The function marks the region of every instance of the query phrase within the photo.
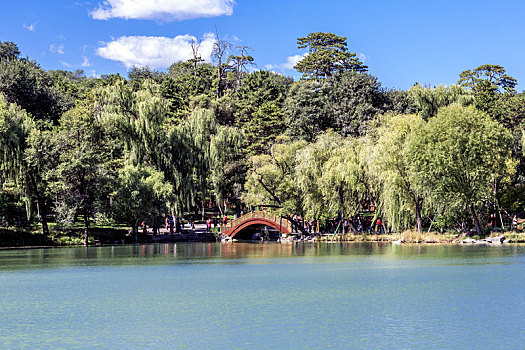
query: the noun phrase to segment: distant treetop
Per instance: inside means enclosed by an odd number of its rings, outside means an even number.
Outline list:
[[[297,40],[298,48],[308,48],[309,53],[293,67],[298,71],[303,73],[302,79],[310,79],[321,80],[333,75],[337,72],[349,71],[366,72],[368,67],[359,60],[356,53],[348,52],[346,37],[341,37],[331,33],[315,32]]]
[[[461,73],[460,72],[458,84],[465,87],[473,89],[476,92],[480,92],[476,90],[484,90],[489,89],[498,92],[516,92],[515,88],[517,84],[517,80],[514,78],[506,74],[504,67],[497,65],[492,65],[486,64],[476,68],[473,70],[466,70]]]

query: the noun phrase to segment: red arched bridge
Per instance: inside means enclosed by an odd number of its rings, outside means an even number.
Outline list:
[[[253,233],[259,230],[265,226],[269,226],[281,232],[281,234],[285,233],[287,234],[292,232],[292,225],[288,220],[265,211],[256,211],[245,214],[237,219],[231,221],[227,224],[221,226],[221,233],[228,235],[232,238],[236,236],[241,239],[249,239],[252,237]]]

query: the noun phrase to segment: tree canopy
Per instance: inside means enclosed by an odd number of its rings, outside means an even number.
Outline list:
[[[525,94],[516,92],[517,83],[502,66],[486,65],[460,73],[459,85],[429,87],[416,84],[407,90],[388,90],[347,47],[346,37],[318,32],[297,39],[299,48],[309,50],[295,67],[304,76],[298,81],[272,71],[248,69],[256,63],[251,48],[216,40],[213,64],[203,61],[197,42],[192,44],[191,59],[173,63],[167,72],[139,66],[131,69],[125,78],[117,74],[86,78],[83,71],[45,70],[29,58],[23,58],[15,42],[0,42],[0,225],[32,225],[46,235],[84,228],[84,245],[93,239],[93,224],[128,225],[137,233],[140,221],[158,230],[165,215],[201,217],[218,213],[225,215],[263,206],[293,221],[296,229],[306,234],[305,222],[317,221],[323,230],[334,230],[330,223],[343,221],[354,232],[372,229],[378,222],[393,231],[436,227],[465,231],[474,226],[478,235],[488,231],[490,218],[501,214],[501,220],[525,214],[522,198],[525,184]]]
[[[308,34],[306,37],[297,38],[297,44],[299,49],[308,48],[308,52],[294,67],[298,72],[303,73],[303,79],[314,79],[318,80],[327,78],[338,72],[350,71],[365,72],[368,67],[363,64],[358,58],[356,53],[349,52],[347,46],[347,38],[336,35],[332,33],[317,32]]]

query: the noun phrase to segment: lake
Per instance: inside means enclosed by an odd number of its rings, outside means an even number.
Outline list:
[[[0,349],[36,348],[41,349],[143,349],[478,349],[523,349],[525,342],[525,246],[398,245],[375,243],[338,243],[283,245],[275,243],[180,243],[147,245],[6,250],[0,251]]]

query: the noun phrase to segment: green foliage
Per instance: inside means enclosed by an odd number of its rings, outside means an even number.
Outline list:
[[[77,101],[87,100],[91,91],[98,83],[96,79],[92,78],[86,78],[83,70],[77,70],[73,72],[61,70],[56,70],[52,71],[48,71],[47,73],[52,81],[54,90],[58,92],[61,96],[61,100],[63,105],[63,111],[73,107]]]
[[[53,141],[58,160],[56,167],[51,170],[48,176],[51,180],[55,199],[55,212],[57,216],[57,222],[66,227],[72,225],[77,214],[83,216],[86,230],[100,205],[96,203],[107,201],[112,190],[113,178],[111,161],[109,157],[109,149],[105,142],[105,136],[102,127],[88,107],[78,106],[63,115],[60,121],[59,130]]]
[[[424,120],[427,120],[431,117],[435,116],[440,108],[456,103],[462,106],[467,106],[474,103],[474,98],[470,93],[460,86],[456,85],[446,86],[440,86],[433,88],[427,88],[417,84],[410,88],[409,93],[418,109],[421,113]]]
[[[466,70],[460,73],[459,85],[470,88],[477,94],[483,91],[506,92],[515,92],[515,86],[518,84],[516,79],[506,74],[504,67],[497,65],[492,65],[486,64],[476,68],[473,70]]]
[[[277,139],[269,154],[261,154],[250,157],[250,165],[246,176],[245,191],[242,196],[243,202],[251,206],[268,205],[276,205],[281,207],[277,212],[284,215],[292,213],[303,214],[307,208],[304,207],[302,200],[303,196],[295,181],[295,169],[297,165],[296,153],[307,145],[305,141],[293,141],[287,137],[282,137]]]
[[[493,108],[489,108],[486,112],[494,119],[502,124],[508,129],[513,130],[525,128],[525,93],[515,94],[506,93],[504,94],[498,95],[493,104]]]
[[[20,51],[17,45],[13,42],[0,42],[0,60],[14,60],[18,58],[20,54]]]
[[[133,67],[128,73],[128,78],[131,84],[138,88],[145,82],[143,81],[149,80],[153,81],[157,83],[161,83],[164,79],[164,73],[159,72],[152,69],[146,66],[147,67]]]
[[[198,180],[197,185],[204,199],[210,189],[218,204],[229,200],[237,202],[240,195],[240,188],[244,180],[244,166],[241,160],[241,150],[244,139],[242,131],[237,128],[220,125],[212,110],[197,109],[193,112],[182,126],[184,133],[188,138],[187,143],[191,145],[191,159],[187,164],[192,170]]]
[[[473,70],[467,70],[460,73],[460,78],[458,83],[465,87],[470,88],[474,95],[476,107],[482,111],[487,113],[495,119],[505,124],[508,122],[506,113],[511,111],[505,111],[509,106],[509,97],[516,93],[515,88],[517,84],[517,80],[511,76],[507,75],[505,70],[502,66],[496,65],[483,65]]]
[[[384,103],[380,85],[376,78],[367,74],[350,71],[335,75],[322,83],[307,81],[301,81],[293,85],[288,95],[284,109],[287,116],[288,132],[292,136],[301,138],[311,142],[321,133],[328,129],[332,129],[344,136],[359,136],[364,134],[368,126],[368,122],[373,119],[376,114],[382,111]]]
[[[195,197],[192,185],[192,158],[190,145],[186,140],[186,136],[181,126],[167,124],[166,117],[168,113],[168,101],[161,96],[159,85],[147,79],[139,89],[135,90],[123,81],[118,81],[113,85],[98,90],[96,108],[100,113],[101,122],[108,128],[114,129],[116,134],[125,145],[125,150],[135,165],[146,164],[153,166],[164,174],[165,180],[172,185],[177,196],[173,198],[172,205],[175,211],[179,213],[190,205]]]
[[[342,138],[338,135],[328,131],[328,133],[319,135],[315,143],[311,143],[296,153],[295,179],[299,188],[304,194],[304,203],[307,215],[312,218],[321,218],[326,219],[330,217],[338,216],[340,213],[338,210],[339,199],[332,204],[337,208],[330,208],[331,204],[324,200],[326,186],[321,186],[323,180],[323,176],[325,170],[324,166],[336,151],[342,145]],[[335,191],[336,193],[342,191],[339,184],[333,184],[337,187],[329,189],[331,192]]]
[[[57,121],[61,114],[72,105],[55,88],[52,80],[45,71],[40,68],[37,63],[27,60],[0,60],[0,92],[4,94],[7,100],[11,103],[15,103],[24,109],[34,117],[38,119]]]
[[[422,220],[424,197],[419,181],[417,169],[412,166],[420,156],[419,144],[414,143],[425,131],[425,123],[420,115],[404,115],[386,116],[384,123],[375,131],[378,137],[377,141],[374,146],[370,168],[381,185],[381,201],[383,210],[390,226],[397,231],[404,230],[415,224],[420,234],[422,229]]]
[[[520,216],[520,217],[525,214],[525,185],[517,185],[515,186],[511,186],[502,191],[501,196],[500,203],[502,208],[506,209],[508,213],[516,214]]]
[[[365,139],[344,138],[330,131],[319,136],[316,141],[299,150],[296,154],[295,182],[304,195],[304,203],[307,217],[318,219],[330,219],[336,217],[350,217],[358,213],[361,205],[368,197],[370,188],[365,153],[369,149]]]
[[[0,148],[2,152],[0,160],[0,168],[2,172],[0,179],[4,181],[13,181],[23,188],[25,196],[35,200],[41,220],[44,234],[48,235],[47,220],[48,198],[49,188],[46,174],[48,170],[53,168],[55,162],[54,149],[51,145],[51,133],[44,123],[37,123],[15,104],[9,104],[4,97],[0,94]]]
[[[331,33],[315,32],[317,33],[310,33],[307,37],[298,38],[297,43],[299,49],[304,48],[308,48],[308,54],[293,67],[299,72],[304,74],[302,79],[314,79],[316,80],[325,79],[333,75],[337,72],[342,72],[350,70],[360,72],[365,72],[368,67],[363,64],[357,57],[356,53],[348,52],[346,37],[341,37]]]
[[[383,107],[383,97],[381,91],[381,85],[376,78],[365,73],[360,73],[353,71],[338,74],[329,80],[329,86],[326,92],[328,96],[330,113],[333,117],[333,129],[337,131],[344,136],[359,136],[364,134],[368,126],[368,122],[381,112]]]
[[[250,142],[247,146],[249,154],[254,154],[268,151],[275,138],[284,133],[286,129],[285,117],[283,107],[287,92],[293,81],[281,75],[266,71],[256,71],[245,76],[242,85],[236,94],[234,95],[236,107],[236,122],[244,129],[246,137]]]
[[[247,67],[255,62],[245,46],[232,53],[230,42],[217,40],[213,53],[216,64],[204,63],[194,42],[192,59],[174,63],[167,73],[135,66],[126,79],[116,74],[88,79],[82,71],[45,71],[28,58],[21,60],[19,48],[13,42],[0,42],[0,221],[11,224],[26,216],[30,221],[37,213],[47,236],[47,217],[53,217],[59,225],[79,227],[78,218],[84,218],[85,234],[91,220],[115,224],[123,221],[135,227],[143,219],[157,225],[162,214],[201,210],[203,203],[214,200],[223,211],[223,204],[275,205],[283,216],[295,214],[312,219],[351,217],[360,211],[363,203],[377,203],[377,210],[396,231],[415,225],[421,230],[423,219],[441,229],[457,225],[464,228],[469,214],[479,230],[485,215],[501,209],[511,213],[523,213],[522,188],[525,181],[524,134],[525,94],[515,93],[516,81],[500,66],[485,65],[461,74],[459,86],[427,88],[417,85],[408,91],[384,90],[377,78],[366,73],[367,68],[347,48],[346,38],[329,33],[312,33],[298,40],[298,47],[309,51],[295,67],[304,75],[301,82],[266,70],[249,73]]]
[[[124,222],[136,228],[141,221],[146,220],[151,220],[159,216],[165,216],[168,212],[168,204],[172,198],[173,192],[173,187],[165,181],[164,176],[161,172],[157,171],[151,167],[139,165],[138,166],[126,165],[118,172],[118,186],[114,198],[114,210],[116,218],[121,222]]]
[[[286,128],[284,113],[274,102],[267,102],[258,108],[253,114],[249,121],[245,125],[244,127],[248,140],[254,140],[247,145],[248,152],[252,154],[267,152],[277,137],[285,132]]]
[[[22,110],[15,104],[9,104],[4,96],[0,93],[0,151],[2,152],[0,160],[0,167],[2,180],[9,178],[19,180],[19,176],[23,163],[23,153],[26,147],[26,138],[33,124],[32,120],[27,116],[26,112]]]
[[[424,132],[421,137],[417,139],[417,148],[420,157],[415,157],[413,165],[418,172],[418,177],[433,205],[453,211],[460,212],[467,210],[471,214],[479,234],[480,229],[477,216],[477,209],[485,206],[489,200],[494,202],[495,192],[502,183],[508,182],[515,169],[516,162],[511,158],[511,137],[509,132],[488,116],[472,107],[463,107],[454,105],[440,109],[436,117],[430,119]]]
[[[8,227],[17,225],[25,222],[24,204],[22,200],[22,195],[20,187],[11,182],[12,183],[5,183],[0,189],[0,226]]]
[[[286,123],[288,127],[287,133],[293,137],[296,137],[310,142],[314,140],[318,134],[332,126],[332,116],[329,110],[328,94],[325,90],[329,87],[326,85],[319,86],[316,82],[306,81],[301,81],[292,85],[285,103],[284,110],[286,114]]]
[[[384,100],[385,107],[384,109],[393,113],[394,114],[412,114],[417,112],[417,108],[415,100],[413,94],[410,93],[410,91],[398,90],[388,90],[383,93],[385,101]]]

